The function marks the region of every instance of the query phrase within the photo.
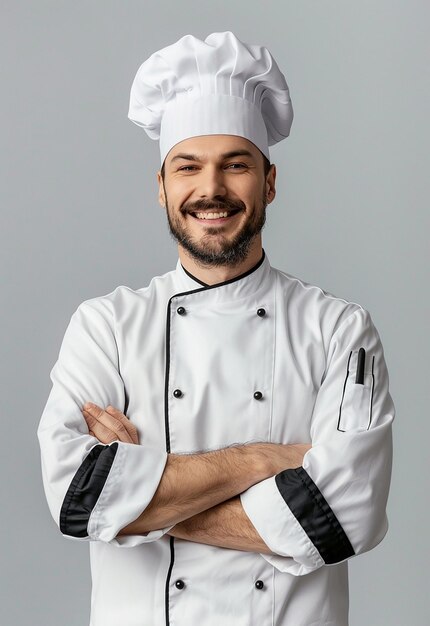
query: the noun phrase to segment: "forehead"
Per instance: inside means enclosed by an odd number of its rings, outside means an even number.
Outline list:
[[[217,134],[219,135],[205,135],[188,138],[175,145],[169,152],[166,158],[166,163],[171,163],[174,158],[176,162],[179,155],[193,155],[199,160],[223,159],[227,153],[238,151],[245,151],[249,153],[249,157],[257,161],[260,157],[260,151],[254,144],[242,136]]]

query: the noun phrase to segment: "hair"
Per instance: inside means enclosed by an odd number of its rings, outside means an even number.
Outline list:
[[[269,159],[260,151],[263,158],[264,164],[264,174],[266,178],[268,174],[271,166]],[[164,160],[161,169],[161,176],[164,184],[165,174],[165,162]]]

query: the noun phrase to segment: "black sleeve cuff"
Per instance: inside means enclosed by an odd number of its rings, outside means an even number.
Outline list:
[[[283,470],[275,476],[276,485],[288,506],[320,554],[326,564],[334,564],[353,556],[355,552],[348,538],[334,513],[314,482],[303,468]]]
[[[78,469],[72,480],[64,499],[60,513],[60,529],[63,534],[81,538],[88,537],[87,526],[92,511],[95,506],[106,481],[118,448],[118,441],[108,445],[97,445],[91,450]]]

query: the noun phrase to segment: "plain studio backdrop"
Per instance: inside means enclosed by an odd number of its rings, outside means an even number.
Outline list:
[[[83,300],[111,292],[116,286],[145,287],[152,277],[175,268],[178,249],[168,233],[166,217],[157,200],[158,144],[127,119],[129,91],[138,67],[150,54],[189,33],[203,39],[211,32],[231,30],[243,41],[267,46],[287,78],[295,114],[290,137],[271,149],[271,161],[277,165],[277,196],[269,207],[262,242],[273,266],[369,309],[383,342],[397,414],[394,428],[395,460],[388,510],[390,527],[385,540],[371,552],[350,561],[350,626],[424,626],[430,623],[428,597],[428,542],[429,336],[428,176],[429,123],[429,3],[425,0],[240,1],[230,2],[76,0],[1,0],[1,206],[2,344],[1,549],[0,622],[6,626],[88,626],[91,588],[88,545],[64,538],[51,518],[43,491],[36,429],[51,387],[49,375],[71,314]]]

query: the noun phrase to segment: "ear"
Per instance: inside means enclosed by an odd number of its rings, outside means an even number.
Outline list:
[[[272,164],[266,179],[266,198],[268,203],[271,203],[274,199],[276,195],[275,181],[276,179],[276,168],[275,164]]]
[[[166,204],[164,189],[163,181],[162,178],[161,173],[159,170],[157,173],[157,180],[159,188],[158,195],[159,204],[160,204],[162,208],[165,208]]]

